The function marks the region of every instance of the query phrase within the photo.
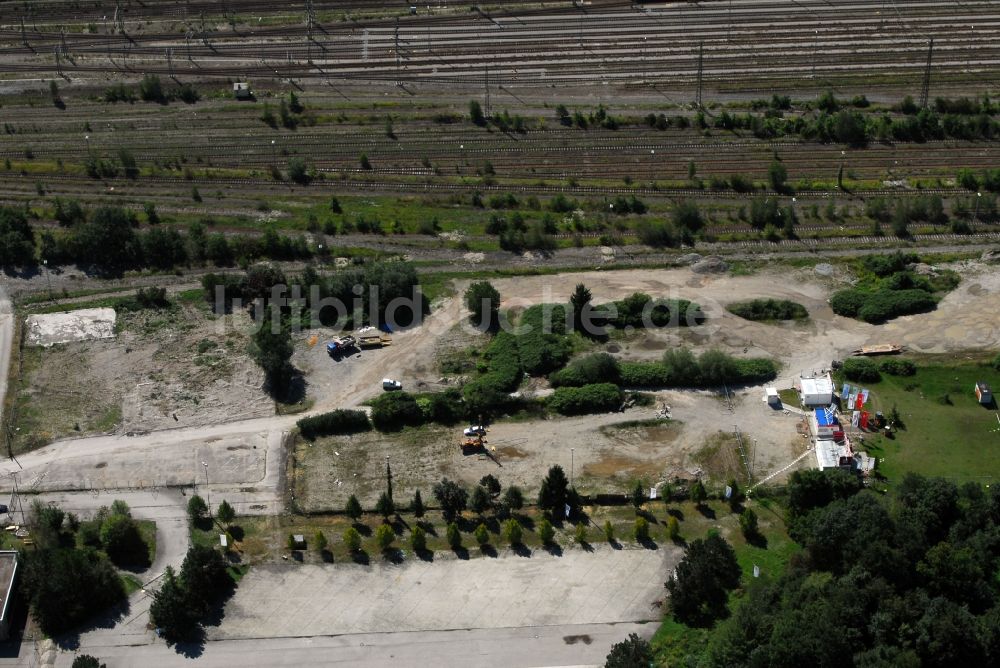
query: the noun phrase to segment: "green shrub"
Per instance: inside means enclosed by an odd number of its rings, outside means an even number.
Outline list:
[[[881,378],[878,367],[875,361],[862,357],[853,357],[845,360],[843,366],[843,371],[846,378],[850,380],[862,382],[878,382]]]
[[[830,299],[830,305],[834,313],[846,317],[855,318],[860,310],[865,304],[867,293],[859,289],[852,288],[835,292]]]
[[[610,354],[601,352],[577,359],[565,368],[552,374],[549,379],[553,387],[568,386],[579,386],[601,382],[618,383],[620,379],[618,363]]]
[[[997,370],[1000,370],[1000,354],[998,354],[994,359],[992,363],[993,368]]]
[[[425,419],[422,411],[415,398],[404,392],[399,391],[383,394],[372,401],[371,423],[380,431],[395,431],[407,426],[418,426],[424,423]]]
[[[687,349],[674,349],[665,354],[665,363],[645,362],[619,362],[620,381],[623,386],[641,388],[672,387],[704,387],[722,384],[758,384],[774,379],[777,375],[777,367],[772,360],[765,358],[755,358],[741,359],[732,357],[718,351],[708,351],[697,360]]]
[[[880,323],[898,316],[930,311],[936,306],[936,302],[931,294],[922,290],[914,289],[904,290],[878,290],[867,294],[864,304],[858,312],[857,317],[867,322],[875,324]]]
[[[619,376],[621,384],[626,387],[647,388],[663,387],[672,385],[672,379],[667,369],[663,364],[654,362],[620,362],[619,367]]]
[[[339,409],[326,413],[301,419],[296,423],[303,437],[309,440],[313,440],[319,436],[349,434],[371,430],[371,424],[366,413],[362,411]]]
[[[622,392],[616,385],[609,383],[599,383],[576,388],[572,387],[560,387],[548,398],[547,403],[550,409],[564,415],[578,415],[592,413],[607,412],[619,409],[622,399]]]
[[[736,383],[757,384],[772,380],[777,377],[777,366],[772,360],[765,358],[749,358],[745,359],[735,359],[737,372]]]
[[[863,266],[869,271],[880,277],[883,277],[906,270],[907,265],[919,262],[919,256],[912,253],[907,253],[897,252],[892,254],[880,255],[873,255],[865,257],[862,261]]]
[[[800,320],[808,317],[808,311],[800,304],[788,300],[766,299],[756,299],[748,301],[732,303],[726,307],[728,311],[747,320],[758,321],[789,320]]]
[[[431,393],[418,397],[417,402],[423,413],[426,421],[448,425],[452,425],[461,421],[465,414],[465,410],[461,393],[456,388],[449,388],[443,392]]]
[[[683,299],[672,300],[660,299],[655,300],[647,294],[636,292],[621,300],[596,306],[594,311],[606,313],[607,324],[619,329],[627,327],[642,328],[651,325],[655,327],[678,326],[688,326],[700,324],[704,321],[705,316],[699,304]]]
[[[916,372],[916,366],[912,361],[908,360],[893,358],[883,359],[879,364],[879,370],[890,375],[899,376],[913,376]]]
[[[523,377],[517,337],[510,333],[502,331],[495,335],[483,355],[486,368],[485,374],[471,381],[464,386],[462,392],[466,412],[470,418],[477,419],[481,416],[486,417],[502,412],[509,400],[508,393],[516,389]]]
[[[837,314],[847,317],[858,318],[870,323],[880,323],[898,316],[926,312],[934,309],[936,302],[932,294],[922,289],[877,289],[869,291],[853,288],[836,292],[831,296],[830,303],[832,310]]]
[[[524,311],[519,323],[521,333],[516,336],[521,365],[524,372],[534,376],[547,374],[565,365],[571,353],[569,342],[565,339],[566,327],[566,308],[561,305],[542,304],[530,307]]]

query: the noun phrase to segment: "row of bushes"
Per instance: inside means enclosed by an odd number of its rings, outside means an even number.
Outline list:
[[[549,377],[550,384],[554,387],[578,387],[598,383],[610,383],[619,384],[621,379],[620,366],[625,363],[620,363],[608,353],[597,353],[575,359],[565,368],[553,373]]]
[[[301,419],[296,423],[302,436],[309,440],[313,440],[320,436],[350,434],[371,430],[371,423],[366,413],[362,411],[338,409],[330,412]]]
[[[65,222],[63,230],[43,229],[37,234],[22,210],[0,208],[0,265],[25,267],[34,266],[43,258],[50,266],[74,264],[111,272],[148,267],[170,269],[178,266],[211,264],[222,266],[262,258],[289,260],[309,258],[315,253],[303,236],[285,236],[268,227],[260,236],[208,234],[201,223],[193,223],[185,235],[175,229],[153,226],[141,231],[136,213],[117,207],[100,207],[89,213],[69,207],[57,212]]]
[[[546,401],[548,408],[563,415],[578,415],[613,411],[620,408],[622,400],[622,393],[618,386],[612,383],[587,384],[580,387],[559,387]]]
[[[716,350],[707,351],[697,358],[687,349],[668,350],[662,362],[631,362],[619,361],[603,352],[575,360],[564,370],[550,376],[550,382],[557,388],[588,385],[593,383],[610,382],[626,387],[646,388],[665,387],[711,387],[723,385],[757,384],[771,380],[777,376],[777,367],[772,360],[765,358],[738,359]]]
[[[914,376],[917,370],[916,366],[912,361],[903,359],[893,358],[884,359],[879,362],[868,358],[854,357],[844,361],[843,368],[843,373],[848,380],[873,383],[881,380],[881,373],[897,376]]]
[[[742,302],[737,302],[730,304],[726,307],[728,311],[744,319],[755,321],[793,320],[800,320],[808,317],[808,312],[805,307],[800,304],[788,300],[768,299],[756,299]]]
[[[414,395],[401,391],[382,394],[371,402],[371,423],[379,432],[397,431],[405,427],[414,427],[429,423],[452,425],[457,423],[470,414],[469,407],[464,403],[462,393],[453,387],[443,392]]]

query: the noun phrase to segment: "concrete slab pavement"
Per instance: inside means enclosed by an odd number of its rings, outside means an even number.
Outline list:
[[[593,553],[569,548],[559,557],[537,549],[529,558],[506,553],[499,557],[464,560],[440,558],[433,562],[409,560],[398,566],[378,561],[369,567],[345,563],[331,566],[285,564],[255,567],[242,583],[227,607],[222,625],[207,632],[212,640],[245,638],[315,636],[357,633],[563,625],[654,620],[660,615],[653,602],[664,595],[662,583],[681,550],[672,546],[654,550],[638,549],[615,550],[601,545]]]
[[[633,633],[649,639],[655,631],[658,624],[620,623],[614,624],[562,625],[540,627],[359,634],[315,637],[209,641],[192,659],[158,641],[154,644],[138,646],[105,646],[94,644],[81,645],[78,652],[93,654],[114,668],[169,668],[192,665],[193,659],[200,668],[230,668],[237,665],[252,668],[328,666],[363,666],[367,668],[433,667],[438,668],[523,668],[539,666],[601,666],[612,645]],[[76,654],[68,652],[55,655],[55,667],[69,668]],[[0,668],[26,664],[0,659]]]

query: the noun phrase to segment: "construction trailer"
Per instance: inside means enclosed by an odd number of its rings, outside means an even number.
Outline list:
[[[828,373],[805,376],[801,375],[795,382],[796,388],[800,394],[802,404],[807,407],[829,406],[834,400],[833,378]]]
[[[778,391],[775,387],[765,387],[765,399],[769,406],[777,407],[781,405],[781,400]]]
[[[235,99],[243,101],[253,99],[253,95],[248,82],[237,82],[233,84],[233,94]]]

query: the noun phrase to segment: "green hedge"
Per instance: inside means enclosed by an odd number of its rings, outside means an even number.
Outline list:
[[[606,382],[618,384],[620,380],[619,364],[610,354],[601,352],[574,360],[565,368],[550,375],[549,380],[553,387],[568,386],[580,386],[597,383]]]
[[[433,422],[446,425],[453,425],[463,420],[466,415],[466,409],[463,403],[463,396],[461,392],[453,387],[441,392],[429,393],[416,396],[416,401],[422,412],[426,422]]]
[[[878,365],[876,362],[870,359],[861,357],[853,357],[845,360],[843,366],[843,372],[846,378],[850,380],[862,382],[878,382],[881,378]]]
[[[879,364],[879,370],[890,375],[901,376],[913,376],[916,372],[916,366],[912,361],[903,359],[893,358],[888,358],[883,360]]]
[[[397,431],[407,426],[419,426],[425,422],[424,414],[415,398],[407,393],[400,391],[383,393],[371,402],[372,410],[371,421],[375,428],[381,431]]]
[[[338,409],[330,412],[297,420],[297,425],[303,437],[309,440],[313,440],[319,436],[349,434],[368,431],[373,427],[365,411]]]
[[[748,301],[731,303],[726,307],[728,311],[744,319],[755,321],[793,320],[800,320],[808,317],[808,312],[803,305],[788,300],[766,299],[756,299]]]
[[[552,410],[564,415],[578,415],[592,413],[609,412],[620,408],[622,400],[622,393],[618,386],[611,383],[601,383],[575,387],[560,387],[547,400],[547,406]]]
[[[503,412],[509,400],[508,394],[517,388],[523,377],[523,370],[521,366],[518,339],[512,334],[501,330],[494,337],[484,353],[485,374],[468,382],[463,388],[462,393],[466,412],[471,419],[486,418]]]
[[[777,366],[772,360],[765,358],[740,359],[727,356],[716,351],[710,351],[701,356],[704,360],[710,353],[724,363],[713,365],[713,373],[709,376],[699,361],[691,357],[691,365],[683,364],[667,364],[656,362],[619,362],[619,372],[622,386],[638,388],[677,387],[713,387],[723,384],[731,385],[758,384],[774,379],[777,375]]]
[[[669,386],[673,384],[668,370],[663,364],[656,362],[619,362],[619,372],[622,386],[641,388],[652,388]]]
[[[483,355],[487,363],[487,373],[482,377],[487,379],[499,389],[506,392],[510,392],[516,389],[522,380],[523,372],[521,364],[518,340],[515,336],[507,332],[501,331],[496,334]]]

